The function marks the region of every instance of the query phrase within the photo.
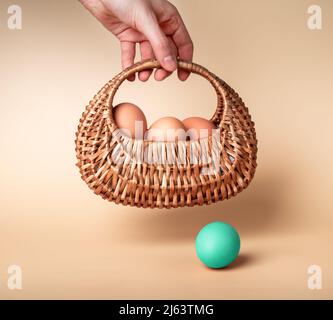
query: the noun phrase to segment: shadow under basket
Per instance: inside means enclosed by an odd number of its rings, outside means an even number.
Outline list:
[[[122,134],[113,119],[113,101],[115,93],[124,80],[130,75],[148,69],[160,68],[160,64],[155,60],[144,60],[124,70],[107,83],[90,102],[81,118],[76,135],[76,150],[77,162],[82,178],[95,193],[112,202],[128,205],[147,208],[172,208],[208,204],[227,199],[234,196],[247,187],[254,175],[256,167],[257,143],[255,128],[247,108],[240,97],[228,84],[200,65],[193,63],[178,61],[178,67],[204,77],[211,83],[217,93],[217,108],[211,119],[217,129],[211,137],[195,141],[157,142],[132,139]]]

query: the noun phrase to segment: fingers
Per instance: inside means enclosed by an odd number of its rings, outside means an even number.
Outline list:
[[[139,21],[137,26],[140,31],[146,36],[150,43],[152,47],[155,56],[165,70],[171,72],[177,69],[177,65],[176,57],[170,47],[169,42],[166,36],[159,26],[158,22],[154,13],[148,10],[143,18]]]
[[[122,68],[124,69],[130,66],[134,63],[135,55],[135,43],[126,41],[122,41],[121,44],[121,54]],[[128,77],[129,82],[130,81],[134,81],[135,79],[135,74],[132,75]]]
[[[164,80],[166,78],[171,75],[171,72],[164,70],[166,69],[160,68],[156,70],[154,76],[155,80],[160,81]],[[171,49],[173,55],[176,56],[177,56],[177,50],[176,46],[173,41],[170,37],[166,38],[168,39],[169,46]]]
[[[145,39],[140,42],[141,59],[149,59],[155,57],[160,63],[162,68],[156,70],[154,76],[156,80],[160,81],[164,79],[177,69],[177,57],[185,61],[192,61],[193,57],[193,43],[183,21],[178,12],[175,8],[168,14],[172,16],[169,20],[165,20],[165,23],[160,26],[154,11],[147,7],[146,9],[141,11],[137,17],[135,26],[137,30]],[[122,61],[123,69],[134,63],[135,55],[135,41],[129,41],[121,41]],[[153,70],[146,70],[139,73],[139,79],[147,82]],[[179,69],[178,74],[179,79],[183,81],[188,78],[189,72]],[[135,78],[134,74],[128,78],[132,82]]]
[[[180,16],[179,17],[179,25],[172,37],[178,51],[178,55],[181,60],[187,61],[191,62],[193,58],[193,43],[187,30],[185,25]],[[188,77],[190,73],[186,71],[179,69],[178,70],[178,76],[180,80],[185,81]]]
[[[154,53],[152,48],[149,42],[148,41],[144,41],[140,43],[141,59],[143,59],[141,60],[154,58]],[[147,81],[149,78],[152,72],[152,70],[145,70],[139,73],[139,79],[142,81]]]

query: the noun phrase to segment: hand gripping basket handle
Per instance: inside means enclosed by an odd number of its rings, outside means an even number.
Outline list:
[[[225,115],[227,111],[228,105],[226,98],[227,97],[227,93],[221,82],[222,80],[212,73],[205,68],[197,64],[188,62],[177,60],[178,67],[185,70],[202,76],[208,80],[214,88],[216,92],[217,96],[217,106],[215,112],[210,120],[218,126],[222,123]],[[116,92],[122,83],[124,81],[131,75],[144,70],[157,68],[161,67],[160,63],[155,59],[151,59],[147,60],[143,60],[125,69],[111,80],[112,84],[109,88],[110,89],[109,96],[107,101],[107,105],[112,109],[114,96]],[[112,110],[110,110],[111,123],[113,123]]]

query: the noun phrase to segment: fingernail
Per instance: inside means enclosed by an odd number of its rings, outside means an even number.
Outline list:
[[[164,61],[165,67],[168,71],[172,71],[176,70],[177,66],[177,64],[175,58],[171,56],[168,56],[164,58]]]
[[[183,81],[187,80],[190,74],[191,73],[185,72],[182,70],[181,69],[178,73],[178,78],[182,81]]]

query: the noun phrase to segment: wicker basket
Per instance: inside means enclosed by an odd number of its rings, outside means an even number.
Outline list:
[[[197,205],[209,204],[235,196],[247,186],[254,176],[256,166],[257,144],[255,129],[248,110],[236,92],[222,80],[201,66],[194,63],[179,61],[178,67],[203,76],[211,83],[217,93],[217,108],[211,120],[220,131],[218,135],[197,141],[160,142],[137,140],[122,135],[114,122],[112,112],[114,95],[121,84],[130,75],[143,70],[161,67],[156,60],[144,60],[124,70],[107,83],[90,102],[81,118],[76,135],[76,154],[80,171],[82,178],[95,193],[110,201],[138,207],[163,208],[172,208]]]

